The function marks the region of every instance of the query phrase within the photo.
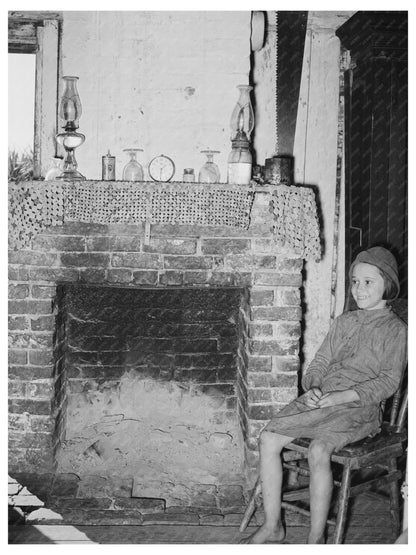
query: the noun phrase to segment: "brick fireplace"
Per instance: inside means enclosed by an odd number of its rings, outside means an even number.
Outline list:
[[[152,224],[147,231],[144,224],[104,224],[73,222],[50,226],[32,237],[30,246],[9,252],[9,408],[10,470],[40,473],[57,471],[82,473],[92,466],[136,478],[145,471],[137,467],[138,458],[122,457],[127,437],[149,448],[151,442],[159,452],[172,438],[191,448],[197,445],[196,428],[205,439],[210,453],[216,452],[225,474],[250,481],[258,460],[257,437],[267,420],[298,393],[302,271],[304,260],[289,247],[278,246],[271,232],[270,190],[257,188],[248,229],[202,225]],[[165,404],[173,420],[143,422],[160,403]],[[222,478],[215,474],[217,464],[203,469],[212,481]],[[108,440],[118,430],[123,441],[119,449]],[[122,312],[129,313],[124,331],[114,331],[122,321]],[[189,479],[186,467],[177,465],[175,477],[182,470],[182,481]],[[149,456],[150,466],[155,469],[154,451]],[[181,402],[185,411],[181,414],[176,410]],[[138,402],[139,394],[149,395]],[[186,413],[195,410],[194,419]],[[206,483],[201,475],[194,479]],[[111,312],[116,320],[106,319]]]

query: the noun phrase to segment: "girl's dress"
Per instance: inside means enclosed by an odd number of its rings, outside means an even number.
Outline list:
[[[294,438],[318,438],[337,449],[379,431],[381,422],[380,402],[394,394],[399,385],[407,359],[407,325],[390,309],[390,307],[374,310],[358,310],[345,313],[336,318],[327,335],[302,380],[302,387],[306,391],[310,388],[312,383],[320,388],[324,394],[329,392],[349,389],[353,389],[359,394],[359,400],[325,408],[309,408],[305,402],[305,394],[299,397],[286,406],[270,421],[265,430]]]

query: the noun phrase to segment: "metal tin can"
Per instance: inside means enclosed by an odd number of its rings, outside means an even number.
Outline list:
[[[102,156],[102,180],[115,181],[115,170],[116,160],[115,156],[111,156],[109,149],[107,155]]]

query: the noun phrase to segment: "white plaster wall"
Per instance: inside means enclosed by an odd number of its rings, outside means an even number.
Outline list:
[[[136,11],[132,12],[118,11],[88,12],[64,12],[62,47],[62,74],[79,76],[78,88],[83,108],[79,131],[86,135],[86,141],[76,152],[79,169],[88,179],[101,179],[101,156],[109,150],[117,157],[116,178],[121,179],[123,166],[127,160],[124,148],[134,147],[145,149],[138,158],[145,168],[153,157],[162,153],[173,158],[177,169],[173,180],[181,180],[184,167],[194,167],[196,175],[206,159],[199,151],[210,147],[222,152],[215,158],[220,168],[222,182],[226,180],[227,157],[231,146],[229,124],[231,113],[238,98],[237,84],[248,84],[250,65],[250,11],[224,12]]]
[[[323,259],[319,262],[310,261],[305,264],[306,278],[304,288],[306,312],[305,317],[304,348],[305,363],[303,369],[306,369],[326,334],[330,324],[331,296],[331,276],[333,261],[333,245],[336,175],[338,110],[339,94],[339,65],[340,45],[339,40],[335,35],[335,28],[331,12],[309,12],[308,20],[298,113],[294,146],[295,168],[295,182],[315,186],[319,193],[322,232],[324,241]],[[343,256],[341,251],[338,261],[338,275],[343,276]],[[342,304],[337,294],[336,314],[342,312]],[[339,233],[342,244],[344,235],[343,221]],[[343,285],[341,278],[338,282],[339,289]]]

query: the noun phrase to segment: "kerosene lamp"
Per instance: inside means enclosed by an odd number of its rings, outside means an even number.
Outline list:
[[[252,167],[252,158],[250,150],[250,139],[251,133],[254,127],[254,115],[252,106],[250,100],[250,92],[253,88],[248,85],[239,85],[238,88],[240,92],[239,98],[232,114],[230,124],[232,149],[228,158],[228,172],[227,181],[231,184],[249,184],[251,179]]]
[[[60,133],[56,136],[57,142],[62,145],[65,150],[65,155],[62,167],[63,171],[56,179],[71,181],[78,180],[83,180],[87,179],[77,169],[78,165],[75,158],[74,150],[84,143],[85,139],[84,135],[76,131],[79,126],[79,121],[82,111],[81,101],[77,89],[77,83],[78,77],[74,76],[63,76],[64,85],[64,89],[61,100],[60,107],[60,117],[65,121],[65,125],[63,126],[64,132]]]

